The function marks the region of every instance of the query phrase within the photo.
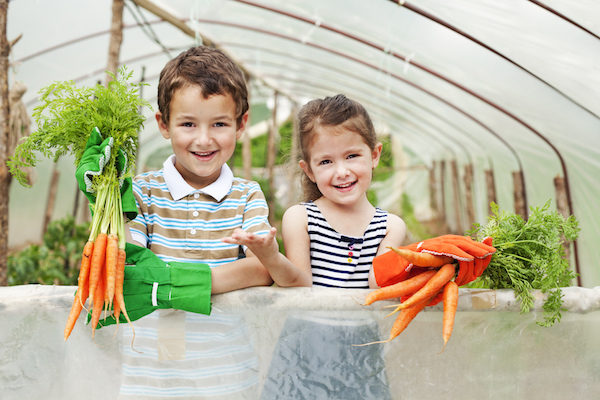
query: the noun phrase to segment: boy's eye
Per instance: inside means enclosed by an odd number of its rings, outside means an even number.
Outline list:
[[[194,125],[193,123],[189,122],[186,122],[182,123],[182,126],[187,127],[193,127]]]
[[[223,122],[218,122],[213,125],[216,127],[223,127],[227,126],[227,124]]]
[[[352,154],[348,156],[348,158],[352,158],[360,156],[357,154]]]
[[[323,165],[327,164],[331,162],[330,160],[323,160],[319,162],[319,165]]]

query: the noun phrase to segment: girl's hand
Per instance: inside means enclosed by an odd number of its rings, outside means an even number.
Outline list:
[[[252,253],[256,256],[263,262],[279,254],[279,247],[275,238],[277,231],[276,227],[272,227],[266,235],[257,235],[253,233],[245,231],[239,228],[235,229],[230,237],[221,238],[221,242],[246,246],[252,251]]]

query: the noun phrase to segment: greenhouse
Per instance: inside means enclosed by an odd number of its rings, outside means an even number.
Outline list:
[[[0,307],[0,399],[60,399],[81,396],[96,399],[422,399],[442,396],[453,399],[534,399],[595,398],[600,391],[600,353],[597,338],[600,327],[600,213],[597,206],[600,195],[600,2],[588,0],[454,0],[285,0],[116,0],[43,2],[28,0],[1,1],[5,32],[1,40],[4,82],[0,87],[2,110],[0,225]],[[451,340],[442,340],[445,303],[431,304],[418,314],[402,334],[386,343],[395,318],[387,318],[398,304],[395,297],[365,305],[371,289],[273,286],[244,288],[209,296],[212,307],[209,317],[167,306],[135,321],[92,331],[83,310],[68,340],[62,337],[76,291],[82,254],[94,213],[76,178],[78,155],[37,153],[37,165],[25,168],[25,186],[4,167],[27,135],[43,130],[38,124],[43,91],[54,83],[70,82],[77,88],[107,87],[111,74],[128,74],[139,98],[134,175],[162,170],[174,150],[158,117],[160,72],[171,59],[196,46],[219,49],[240,68],[248,90],[249,117],[227,164],[235,177],[258,183],[268,206],[268,223],[275,228],[282,253],[282,215],[302,200],[298,112],[310,101],[342,95],[361,104],[368,112],[382,147],[367,195],[370,203],[405,221],[407,247],[446,235],[469,236],[481,244],[494,231],[489,222],[509,218],[533,225],[542,214],[550,216],[542,224],[566,223],[556,235],[557,249],[545,245],[532,259],[554,256],[570,269],[565,276],[532,279],[530,297],[523,297],[518,288],[490,286],[494,278],[482,270],[460,289]],[[548,324],[547,299],[560,302],[558,317]],[[494,236],[495,256],[499,259],[503,242]]]

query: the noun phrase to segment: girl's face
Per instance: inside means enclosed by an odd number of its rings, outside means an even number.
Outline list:
[[[240,138],[244,131],[247,120],[248,114],[244,115],[240,126],[236,126],[236,105],[231,95],[213,95],[206,99],[202,95],[201,89],[197,86],[181,87],[175,92],[171,102],[171,112],[169,124],[162,122],[160,112],[157,112],[156,117],[161,133],[166,139],[170,139],[176,158],[175,166],[189,185],[197,189],[205,187],[216,181],[220,174],[221,168],[230,158],[235,150],[236,140]]]
[[[366,193],[371,183],[372,177],[372,171],[378,164],[383,144],[378,143],[372,151],[360,135],[343,127],[327,128],[318,127],[309,152],[310,156],[309,164],[305,160],[300,161],[300,165],[309,178],[315,183],[324,197],[335,203],[346,205],[351,205],[366,198]]]

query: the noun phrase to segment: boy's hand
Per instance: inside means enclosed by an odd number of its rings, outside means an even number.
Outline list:
[[[165,309],[170,308],[209,315],[211,311],[211,270],[207,264],[200,264],[177,262],[164,262],[149,249],[126,243],[127,264],[125,268],[125,279],[123,285],[123,294],[127,313],[132,322],[158,309]],[[98,327],[110,325],[116,323],[114,315],[100,320]],[[128,322],[122,312],[118,321],[122,323]]]
[[[279,247],[275,238],[277,230],[273,226],[266,235],[257,235],[253,233],[245,231],[239,228],[235,229],[231,236],[222,239],[222,242],[227,243],[247,246],[258,259],[264,264],[264,261],[279,255]]]
[[[103,140],[101,134],[97,128],[93,128],[80,161],[76,169],[76,177],[80,189],[88,199],[90,204],[94,204],[96,200],[96,191],[93,184],[95,177],[101,175],[111,159],[111,156],[114,150],[114,140],[111,136]],[[119,181],[123,211],[127,215],[128,219],[134,219],[137,215],[137,207],[133,193],[131,178],[124,177],[128,169],[128,163],[127,156],[121,150],[116,158],[116,167],[119,177]]]

